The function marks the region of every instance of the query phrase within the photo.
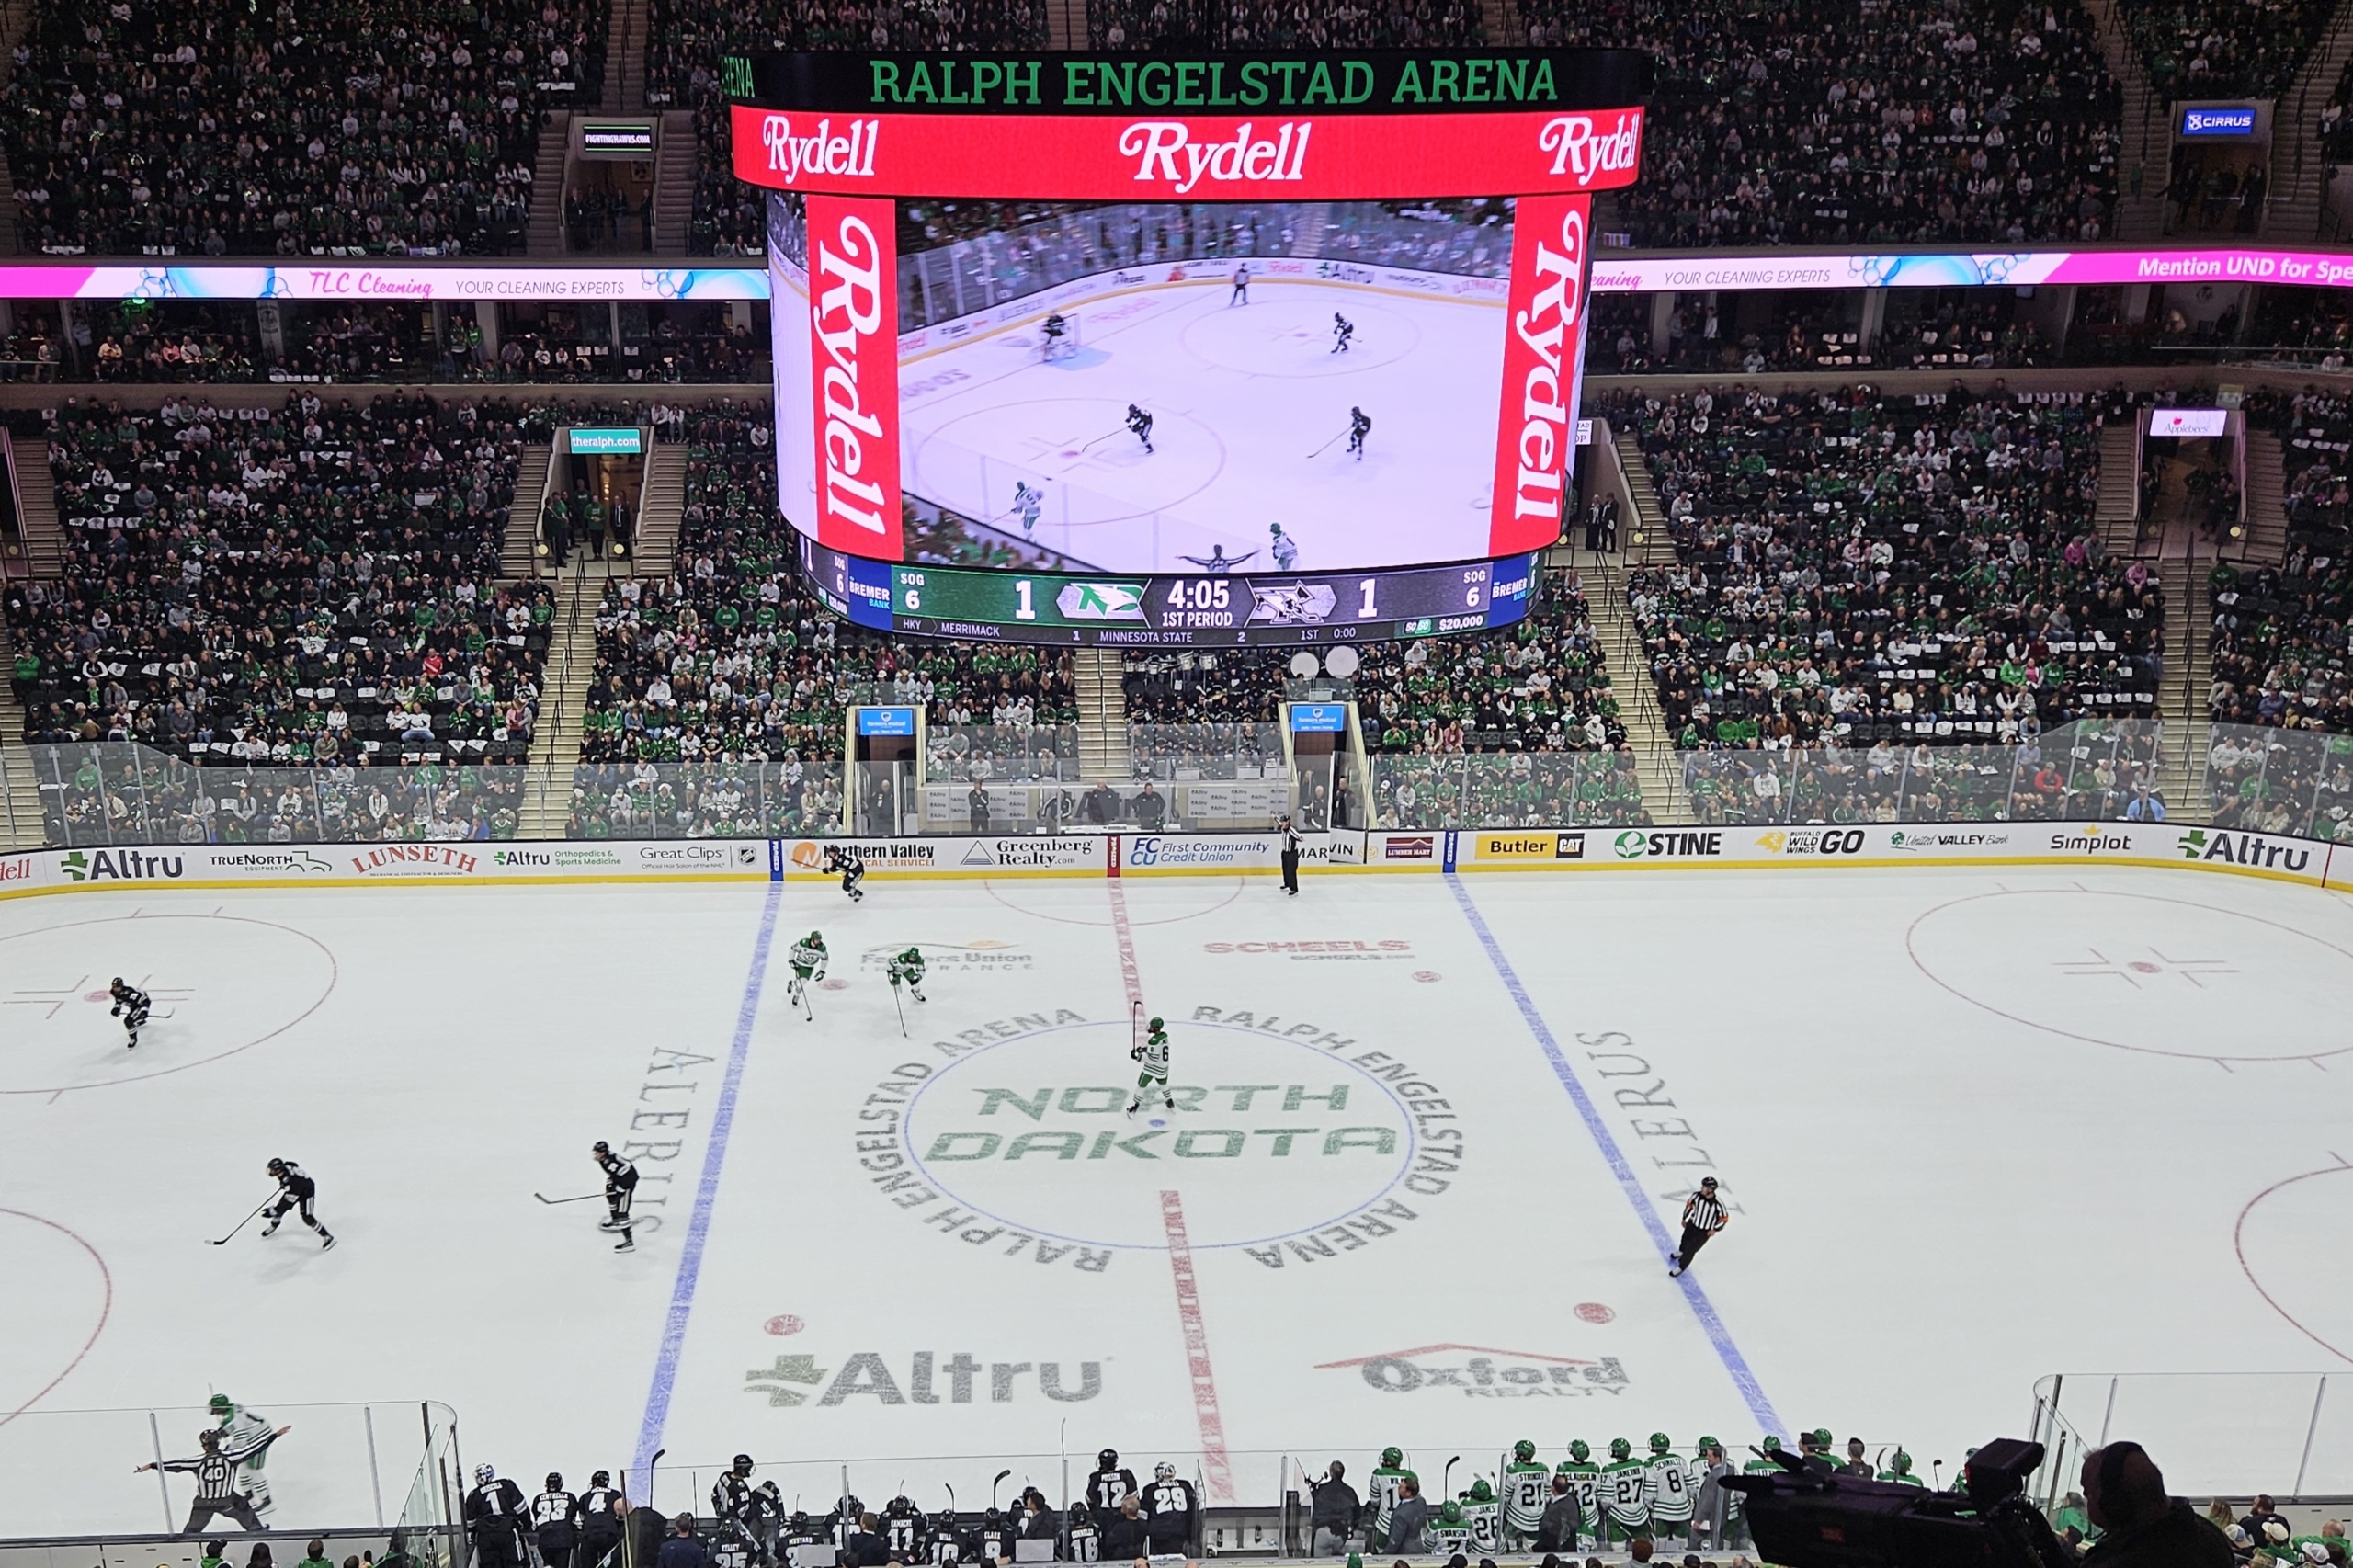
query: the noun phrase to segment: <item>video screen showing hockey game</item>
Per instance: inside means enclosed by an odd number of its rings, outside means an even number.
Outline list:
[[[1027,571],[1206,573],[1347,570],[1471,560],[1496,554],[1491,520],[1516,201],[1508,197],[1370,201],[1209,203],[899,199],[887,243],[895,255],[900,544],[853,543],[881,560]],[[810,348],[807,316],[777,311],[779,493],[787,517],[809,533],[824,501],[828,456],[801,409],[825,396],[825,350]],[[771,195],[771,251],[780,301],[811,290],[824,343],[828,274],[798,279],[810,248],[804,198]]]

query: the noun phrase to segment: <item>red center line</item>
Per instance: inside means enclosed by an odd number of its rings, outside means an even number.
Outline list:
[[[1180,1196],[1176,1190],[1163,1190],[1160,1197],[1167,1244],[1188,1364],[1189,1378],[1211,1504],[1232,1505],[1233,1497],[1227,1449]]]

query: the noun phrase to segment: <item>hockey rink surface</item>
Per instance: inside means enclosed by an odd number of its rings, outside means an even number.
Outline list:
[[[187,1453],[214,1389],[296,1426],[270,1459],[282,1526],[368,1518],[348,1421],[302,1405],[439,1399],[459,1411],[465,1464],[584,1481],[667,1449],[662,1494],[678,1504],[739,1449],[813,1506],[852,1490],[973,1506],[1001,1467],[1060,1496],[1060,1453],[1174,1459],[1217,1501],[1270,1502],[1284,1455],[1366,1465],[1393,1441],[1431,1478],[1450,1454],[1479,1469],[1524,1436],[1552,1462],[1572,1437],[1753,1440],[1820,1425],[1952,1466],[1965,1446],[2025,1430],[2034,1380],[2052,1371],[2328,1370],[2353,1358],[2353,1264],[2342,1244],[2353,1163],[2353,903],[2336,893],[2222,874],[1996,869],[1315,878],[1291,901],[1266,878],[870,883],[854,909],[829,884],[108,892],[0,902],[0,1231],[11,1282],[0,1354],[0,1453],[25,1477],[10,1521],[20,1529],[156,1527],[148,1425],[43,1413],[160,1406],[165,1454]],[[1130,983],[1170,1023],[1177,1110],[1127,1118]],[[209,1246],[267,1192],[270,1155],[308,1167],[336,1248],[294,1227]],[[595,1193],[597,1138],[640,1156],[639,1250],[615,1256],[596,1201],[549,1207],[533,1197]],[[1725,1182],[1734,1221],[1679,1282],[1662,1256],[1685,1193],[1708,1172]],[[785,949],[815,926],[835,956],[808,1022],[787,1003]],[[127,1052],[101,993],[119,971],[175,1015]],[[920,942],[932,972],[903,1038],[881,962]],[[415,1455],[380,1414],[392,1511]],[[2353,1449],[2353,1409],[2336,1409],[2314,1452]]]
[[[1051,364],[1040,359],[1036,319],[912,358],[900,366],[904,488],[1105,572],[1193,571],[1217,549],[1259,571],[1277,570],[1267,525],[1277,522],[1298,542],[1298,570],[1347,569],[1466,559],[1488,554],[1504,304],[1263,277],[1252,283],[1248,305],[1234,305],[1223,274],[1072,305],[1084,342]],[[1042,489],[1040,520],[1027,535],[1013,507],[1017,483]],[[1131,403],[1154,415],[1151,453],[1124,426]],[[1347,449],[1352,406],[1374,421],[1361,459]],[[1350,350],[1333,352],[1335,312],[1356,324]]]

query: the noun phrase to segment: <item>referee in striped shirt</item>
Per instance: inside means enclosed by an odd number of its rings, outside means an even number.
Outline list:
[[[1702,1177],[1699,1187],[1688,1199],[1682,1213],[1682,1236],[1676,1260],[1668,1272],[1671,1278],[1682,1275],[1707,1242],[1730,1221],[1718,1196],[1716,1177]]]

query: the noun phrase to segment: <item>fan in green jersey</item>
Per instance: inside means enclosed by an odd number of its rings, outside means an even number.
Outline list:
[[[1611,1462],[1602,1467],[1599,1479],[1608,1521],[1616,1540],[1627,1540],[1650,1534],[1650,1516],[1645,1461],[1632,1458],[1629,1439],[1613,1438],[1609,1449]]]
[[[1142,1065],[1134,1095],[1125,1113],[1131,1117],[1140,1108],[1148,1092],[1157,1092],[1165,1108],[1173,1111],[1176,1108],[1168,1085],[1170,1046],[1163,1018],[1150,1018],[1145,1041],[1131,1048],[1131,1056]]]
[[[1405,1467],[1401,1449],[1391,1447],[1382,1449],[1379,1467],[1372,1471],[1368,1484],[1369,1527],[1369,1543],[1376,1549],[1385,1549],[1389,1528],[1404,1483],[1408,1479],[1418,1479],[1414,1471]]]
[[[813,930],[805,940],[795,943],[789,952],[789,962],[793,975],[788,986],[788,997],[801,1007],[807,1019],[813,1020],[813,1011],[810,1005],[809,993],[813,983],[824,980],[828,956],[821,933]]]
[[[1590,1460],[1590,1447],[1582,1440],[1573,1440],[1569,1446],[1570,1459],[1556,1467],[1556,1473],[1566,1475],[1578,1503],[1581,1533],[1588,1540],[1597,1543],[1603,1541],[1604,1512],[1599,1479],[1599,1468]]]
[[[1654,1433],[1649,1439],[1650,1454],[1643,1461],[1650,1521],[1654,1534],[1669,1538],[1682,1536],[1693,1515],[1693,1498],[1688,1464],[1671,1450],[1670,1438],[1664,1433]]]
[[[1544,1465],[1535,1460],[1536,1444],[1522,1439],[1514,1445],[1511,1460],[1503,1470],[1503,1517],[1508,1551],[1524,1551],[1533,1542],[1549,1500],[1550,1472]]]
[[[1890,1468],[1880,1472],[1876,1478],[1881,1482],[1925,1488],[1925,1484],[1913,1471],[1913,1459],[1907,1452],[1898,1449],[1893,1457]]]
[[[927,1001],[921,989],[926,971],[926,961],[919,947],[911,946],[904,951],[892,957],[886,967],[888,982],[894,988],[904,983],[918,1003]]]

